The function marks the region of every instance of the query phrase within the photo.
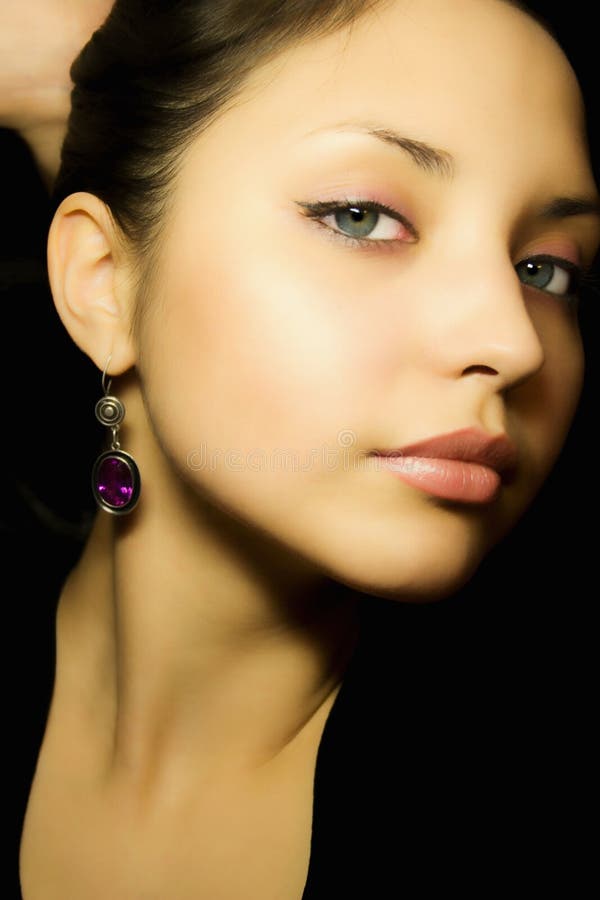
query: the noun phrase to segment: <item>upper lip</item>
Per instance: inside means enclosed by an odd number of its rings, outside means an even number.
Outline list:
[[[393,450],[378,450],[375,455],[384,456],[411,456],[453,459],[477,463],[487,466],[506,476],[513,472],[517,464],[518,452],[516,445],[505,433],[491,435],[478,428],[470,427],[439,435]]]

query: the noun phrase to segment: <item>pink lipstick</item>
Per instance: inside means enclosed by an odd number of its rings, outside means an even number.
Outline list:
[[[469,503],[488,503],[496,498],[503,483],[508,483],[514,475],[518,454],[515,444],[504,434],[490,435],[480,429],[468,427],[448,434],[440,435],[393,450],[375,450],[379,466],[386,469],[407,483],[440,498]]]

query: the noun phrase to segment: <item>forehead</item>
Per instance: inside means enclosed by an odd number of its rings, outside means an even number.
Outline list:
[[[508,164],[538,170],[540,157],[556,169],[564,166],[586,168],[588,163],[584,134],[584,109],[576,77],[562,50],[550,35],[526,14],[498,0],[389,0],[379,3],[351,25],[332,34],[295,44],[255,70],[230,112],[216,128],[215,140],[221,129],[237,131],[247,153],[258,144],[262,154],[279,153],[309,132],[354,119],[378,122],[447,149],[466,165],[501,149]]]

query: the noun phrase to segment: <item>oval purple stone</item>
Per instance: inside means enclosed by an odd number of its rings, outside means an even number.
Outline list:
[[[107,457],[100,464],[97,475],[97,489],[104,502],[113,507],[121,507],[127,504],[131,500],[134,484],[133,474],[130,467],[123,459],[116,457]]]

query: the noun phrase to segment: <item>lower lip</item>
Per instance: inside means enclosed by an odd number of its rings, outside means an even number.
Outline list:
[[[498,494],[501,486],[501,478],[497,471],[483,465],[459,460],[416,457],[391,457],[377,456],[378,464],[405,482],[438,497],[468,503],[487,503],[493,501]]]

